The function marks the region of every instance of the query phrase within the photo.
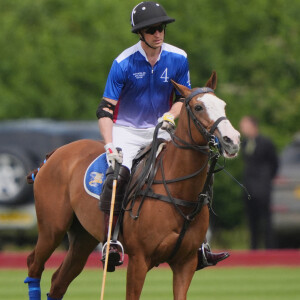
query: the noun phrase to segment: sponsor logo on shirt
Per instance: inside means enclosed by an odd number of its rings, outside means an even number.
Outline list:
[[[146,72],[136,72],[138,73],[133,73],[133,77],[134,75],[136,79],[142,79],[146,74]]]

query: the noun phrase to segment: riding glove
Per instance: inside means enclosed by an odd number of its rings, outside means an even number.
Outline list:
[[[122,151],[119,151],[119,153],[112,143],[109,143],[104,146],[104,147],[106,151],[107,159],[109,163],[112,167],[114,170],[115,166],[115,162],[117,162],[120,164],[122,164],[123,160],[123,155]]]
[[[161,125],[161,129],[167,130],[171,130],[175,128],[175,124],[174,117],[171,113],[168,112],[163,115],[163,116],[158,119],[158,123],[163,122],[162,127]]]

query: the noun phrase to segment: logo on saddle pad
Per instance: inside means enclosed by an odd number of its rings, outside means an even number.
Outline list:
[[[105,180],[106,176],[106,172],[108,168],[107,158],[106,157],[106,153],[103,153],[94,160],[89,166],[86,171],[84,178],[84,187],[86,192],[90,195],[98,199],[102,191],[103,184]]]
[[[103,182],[104,175],[105,174],[96,172],[92,172],[90,173],[91,181],[89,181],[89,186],[96,187],[97,187],[98,184],[102,184]]]

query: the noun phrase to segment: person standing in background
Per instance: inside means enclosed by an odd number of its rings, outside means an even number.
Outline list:
[[[244,162],[244,168],[243,181],[245,186],[250,194],[251,199],[245,198],[245,207],[249,222],[250,236],[251,240],[250,245],[251,249],[258,249],[260,238],[262,238],[263,244],[266,249],[274,248],[273,239],[271,217],[271,201],[272,181],[276,174],[278,169],[278,158],[274,144],[270,139],[260,134],[257,120],[251,116],[244,116],[240,122],[240,131],[243,137],[241,147],[241,151]]]

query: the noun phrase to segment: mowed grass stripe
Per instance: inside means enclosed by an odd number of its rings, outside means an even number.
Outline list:
[[[188,295],[189,300],[257,300],[298,300],[300,293],[300,268],[273,267],[263,268],[209,268],[195,273]],[[79,277],[74,280],[63,300],[93,300],[100,299],[102,276],[102,270],[90,269],[86,269]],[[172,272],[168,269],[158,268],[149,272],[147,276],[142,295],[141,300],[158,300],[173,299],[172,288]],[[28,299],[27,292],[27,286],[22,282],[26,276],[26,270],[8,270],[2,269],[0,272],[0,299],[11,300],[21,300]],[[113,273],[108,273],[106,282],[105,293],[105,300],[118,299],[125,299],[126,270],[121,269]],[[49,290],[51,277],[54,270],[46,270],[43,275],[42,284],[42,299],[46,299],[46,294]]]

